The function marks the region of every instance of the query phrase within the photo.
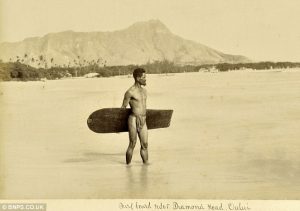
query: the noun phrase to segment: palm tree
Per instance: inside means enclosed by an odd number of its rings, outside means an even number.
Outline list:
[[[39,62],[40,60],[39,64],[45,68],[47,68],[48,64],[47,65],[46,57],[44,55],[40,55],[39,58]]]
[[[34,64],[36,60],[35,61],[34,57],[32,57],[29,62],[30,62],[30,64],[34,66]]]
[[[38,64],[39,67],[42,63],[44,58],[43,55],[41,55],[39,56],[39,60],[40,62]]]
[[[54,59],[53,57],[50,59],[51,66],[52,68]]]
[[[24,55],[24,62],[27,66],[28,67],[29,66],[28,62],[29,64],[28,58],[28,54],[26,52]]]

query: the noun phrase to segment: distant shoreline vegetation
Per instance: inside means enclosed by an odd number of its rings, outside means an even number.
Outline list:
[[[195,72],[222,72],[238,70],[260,70],[281,69],[300,68],[300,63],[290,62],[267,62],[245,63],[230,64],[230,63],[209,64],[199,65],[176,65],[172,62],[166,61],[157,61],[141,65],[112,66],[100,66],[95,64],[76,67],[77,66],[72,67],[58,66],[47,68],[36,68],[18,61],[14,62],[2,62],[0,59],[0,81],[26,81],[47,80],[51,80],[72,77],[79,77],[86,76],[90,73],[94,73],[99,77],[108,77],[120,75],[127,75],[131,74],[133,69],[138,66],[146,69],[148,74],[165,74],[172,73]]]

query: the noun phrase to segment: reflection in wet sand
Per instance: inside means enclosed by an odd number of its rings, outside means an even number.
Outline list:
[[[142,196],[143,194],[148,192],[148,165],[144,165],[142,164],[136,166],[128,165],[125,167],[126,173],[127,182],[126,184],[128,191],[129,196],[132,197],[138,195]]]

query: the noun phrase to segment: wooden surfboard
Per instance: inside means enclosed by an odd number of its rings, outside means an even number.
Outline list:
[[[88,117],[87,122],[88,127],[94,132],[99,133],[106,133],[127,132],[128,130],[128,118],[131,113],[131,109],[119,108],[104,108],[94,112]],[[148,129],[166,128],[170,126],[171,118],[174,110],[163,110],[147,109],[146,114],[146,122]]]

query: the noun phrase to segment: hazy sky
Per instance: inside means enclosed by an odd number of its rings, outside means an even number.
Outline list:
[[[159,19],[174,33],[186,39],[193,40],[227,53],[244,55],[256,60],[278,60],[300,61],[300,0],[294,0],[85,0],[0,0],[0,25],[1,29],[0,42],[9,41],[20,41],[27,37],[42,36],[48,33],[68,30],[79,31],[112,31],[125,28],[137,21],[144,21],[152,19]]]

